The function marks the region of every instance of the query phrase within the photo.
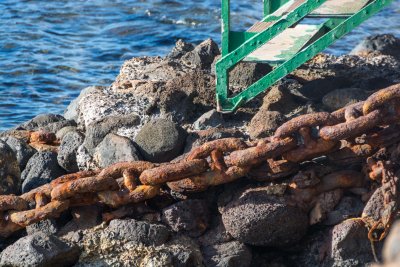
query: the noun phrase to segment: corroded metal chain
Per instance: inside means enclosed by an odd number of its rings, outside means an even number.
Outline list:
[[[272,180],[297,172],[300,163],[323,155],[336,162],[365,159],[380,148],[399,142],[398,127],[396,123],[400,121],[400,111],[397,104],[400,98],[400,84],[379,91],[372,95],[365,101],[348,106],[332,113],[322,112],[298,116],[279,127],[273,137],[250,143],[238,138],[229,138],[212,141],[195,148],[180,160],[172,163],[158,164],[141,161],[117,163],[102,170],[86,171],[61,176],[50,183],[37,188],[20,196],[8,195],[0,196],[0,236],[6,236],[26,226],[44,219],[56,217],[69,208],[100,203],[114,208],[151,199],[159,194],[161,188],[167,186],[174,191],[183,192],[192,192],[205,191],[208,187],[231,182],[245,176]],[[316,194],[325,190],[331,190],[341,186],[348,187],[359,185],[360,181],[352,183],[352,173],[341,173],[326,180],[308,195]],[[386,174],[383,182],[384,186],[393,184],[390,174]],[[398,210],[397,203],[392,206],[392,198],[388,197],[388,207]],[[393,188],[389,186],[388,196],[396,195]],[[387,218],[383,223],[387,226],[391,218]]]

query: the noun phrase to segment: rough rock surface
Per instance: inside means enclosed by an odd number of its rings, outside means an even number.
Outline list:
[[[21,181],[21,175],[18,161],[14,152],[10,146],[5,142],[0,140],[0,194],[15,194],[19,192]]]
[[[202,250],[205,261],[205,266],[214,267],[212,266],[225,267],[246,267],[250,266],[251,262],[252,256],[251,250],[245,245],[237,241],[231,241],[231,242],[213,245],[212,246],[204,247]]]
[[[365,100],[370,94],[368,93],[364,90],[357,88],[345,88],[341,89],[337,89],[332,91],[326,95],[322,98],[322,103],[327,107],[329,111],[333,111],[341,108],[350,104]]]
[[[273,69],[268,64],[248,62],[241,62],[235,66],[230,72],[230,83],[234,88],[238,88],[243,89],[248,87],[271,71]]]
[[[20,139],[16,138],[12,136],[8,136],[1,139],[8,144],[15,154],[21,171],[22,170],[24,169],[28,161],[36,152],[36,150],[27,144],[27,143]]]
[[[21,177],[23,181],[22,188],[22,192],[26,192],[31,190],[44,184],[48,183],[52,180],[60,176],[65,174],[65,172],[58,164],[57,158],[57,154],[52,152],[38,152],[32,156],[28,162],[26,167],[22,173]]]
[[[73,265],[78,259],[79,255],[79,249],[75,246],[71,246],[52,235],[48,235],[38,231],[37,233],[24,237],[8,247],[0,254],[0,265],[3,266],[67,266]]]
[[[67,172],[75,172],[79,171],[78,165],[77,164],[76,155],[78,147],[82,144],[84,140],[84,136],[80,133],[75,131],[71,131],[71,132],[66,133],[61,141],[57,158],[59,165],[64,168]]]
[[[63,116],[54,114],[41,114],[39,115],[38,115],[32,119],[20,125],[19,128],[20,128],[31,131],[35,131],[39,130],[39,129],[47,126],[52,123],[63,121],[65,121],[65,119]]]
[[[338,224],[347,219],[360,217],[364,207],[364,203],[358,198],[356,197],[344,196],[334,210],[328,213],[326,219],[323,223],[323,224],[328,225],[334,225]]]
[[[102,87],[94,86],[84,88],[80,93],[79,96],[72,101],[70,103],[64,112],[64,117],[68,120],[72,120],[76,121],[78,120],[79,108],[79,104],[80,100],[88,94],[97,90],[99,90],[103,89]]]
[[[87,150],[92,154],[97,145],[103,140],[106,135],[110,133],[114,133],[124,135],[124,131],[129,137],[132,133],[129,131],[140,123],[140,118],[135,114],[127,114],[129,115],[110,116],[106,117],[99,121],[89,124],[86,128],[85,139],[84,144]]]
[[[196,130],[205,130],[207,129],[216,127],[224,125],[224,121],[221,113],[219,113],[214,109],[205,113],[196,120],[193,124],[193,128]]]
[[[150,122],[143,126],[143,127],[136,136],[135,141],[142,156],[147,160],[153,162],[164,162],[172,160],[182,152],[186,136],[186,132],[179,126],[171,121],[164,119],[158,119]]]
[[[390,55],[396,57],[400,57],[400,39],[396,38],[393,34],[380,34],[379,35],[375,35],[367,37],[352,50],[349,54],[356,55],[361,55],[370,53],[375,52],[379,52],[385,55]]]
[[[57,224],[55,219],[47,219],[30,225],[26,227],[26,230],[28,235],[32,235],[38,232],[41,232],[48,235],[55,234],[58,232],[59,228]]]
[[[39,127],[39,130],[41,130],[52,133],[56,133],[61,129],[65,127],[74,127],[77,125],[75,121],[71,120],[62,120],[56,122],[50,123],[45,126],[41,127]]]
[[[129,161],[136,161],[140,159],[140,156],[134,144],[129,138],[120,136],[115,134],[108,134],[103,140],[96,148],[93,156],[94,160],[99,167],[103,168],[115,163]]]
[[[290,245],[299,241],[306,233],[308,226],[308,217],[298,208],[287,205],[283,199],[269,195],[266,188],[256,188],[252,189],[248,189],[238,193],[227,205],[222,208],[222,219],[227,231],[236,239],[241,242],[246,244],[260,246],[283,247]]]
[[[254,139],[267,137],[272,136],[277,128],[287,120],[284,115],[277,111],[269,111],[262,108],[252,119],[248,127],[248,131],[250,136]]]
[[[162,214],[162,220],[166,225],[170,226],[173,231],[186,234],[191,237],[195,237],[199,236],[204,233],[207,229],[209,224],[209,213],[207,205],[205,201],[199,200],[186,200],[174,204],[163,209]]]
[[[189,67],[194,68],[206,69],[210,69],[215,57],[220,55],[219,46],[211,39],[207,39],[190,51],[184,55],[183,55],[181,59],[184,64]]]
[[[400,221],[397,221],[392,227],[388,236],[385,241],[383,253],[383,258],[385,263],[388,264],[393,264],[393,266],[399,265],[400,263]]]
[[[67,126],[62,128],[56,132],[56,138],[60,140],[62,140],[66,133],[67,134],[69,132],[73,131],[77,131],[77,127],[75,126]]]

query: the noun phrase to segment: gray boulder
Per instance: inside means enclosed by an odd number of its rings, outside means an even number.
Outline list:
[[[243,243],[256,246],[285,247],[298,242],[305,234],[308,228],[308,218],[306,214],[296,207],[288,205],[285,200],[269,194],[267,188],[251,188],[237,193],[230,202],[221,209],[222,213],[222,219],[226,229],[234,238]]]
[[[252,254],[250,249],[245,245],[237,241],[233,241],[226,243],[218,244],[202,248],[203,255],[205,262],[205,266],[214,267],[246,267],[250,266],[252,258]]]
[[[21,177],[23,181],[22,188],[22,192],[27,192],[35,188],[45,184],[60,176],[65,174],[65,172],[58,164],[57,158],[57,154],[53,152],[38,152],[32,156],[28,162],[26,167],[24,171],[22,172]]]
[[[380,35],[375,35],[367,37],[356,46],[350,53],[352,55],[356,55],[365,53],[369,53],[377,51],[381,53],[386,55],[390,55],[396,57],[400,57],[400,39],[391,34],[378,34]]]
[[[69,132],[73,131],[77,131],[77,127],[75,126],[67,126],[65,127],[64,127],[57,131],[56,134],[57,139],[62,140],[66,133],[67,134]]]
[[[369,95],[367,92],[361,89],[357,88],[345,88],[343,89],[337,89],[332,91],[325,95],[322,99],[322,103],[331,111],[333,111],[341,108],[350,104],[365,100]]]
[[[135,147],[133,142],[129,138],[120,136],[112,133],[106,136],[103,140],[96,148],[93,157],[96,163],[99,167],[103,168],[115,163],[129,161],[135,161],[140,160],[139,153]]]
[[[162,220],[166,225],[170,226],[173,231],[185,234],[191,237],[197,237],[204,233],[207,229],[209,224],[209,213],[207,205],[205,201],[201,200],[186,200],[174,204],[163,209],[162,214]]]
[[[19,192],[20,185],[21,181],[21,175],[18,161],[14,152],[8,144],[0,140],[0,195],[5,194],[15,194]]]
[[[88,125],[86,131],[85,135],[86,135],[85,139],[84,144],[87,150],[92,154],[97,145],[99,145],[106,135],[110,133],[117,133],[118,130],[122,128],[129,128],[140,124],[140,118],[135,114],[129,114],[127,115],[108,116],[97,122],[92,123]]]
[[[65,121],[65,119],[63,116],[54,114],[42,114],[38,115],[32,119],[20,125],[19,127],[30,131],[35,131],[39,130],[39,129],[47,126],[52,123],[63,121]]]
[[[40,232],[44,233],[48,235],[55,234],[58,232],[59,228],[55,220],[56,219],[45,219],[47,220],[40,221],[38,222],[27,226],[26,229],[28,235],[32,235],[38,232]]]
[[[20,139],[16,138],[12,136],[11,136],[6,137],[1,139],[8,144],[15,154],[19,165],[20,170],[26,169],[25,168],[25,167],[28,161],[36,152],[36,150],[27,144],[27,143]]]
[[[168,240],[170,236],[170,232],[167,227],[157,224],[152,224],[142,221],[137,221],[133,219],[123,220],[117,219],[111,221],[108,227],[104,232],[105,235],[117,240],[122,240],[131,241],[144,244],[148,246],[152,245],[157,246],[164,244]]]
[[[181,59],[184,64],[189,67],[199,68],[204,69],[210,69],[215,57],[219,55],[220,53],[218,45],[211,39],[207,39],[197,46],[191,51],[185,54]]]
[[[73,131],[66,133],[62,140],[59,148],[59,152],[57,156],[57,160],[59,165],[64,168],[67,172],[75,172],[79,171],[78,165],[77,164],[76,155],[78,147],[82,144],[84,140],[84,136],[81,133],[74,131]]]
[[[47,132],[54,133],[56,133],[61,129],[65,127],[70,127],[77,126],[76,122],[72,120],[62,120],[60,121],[54,122],[42,127],[39,127],[39,130],[43,130]]]
[[[174,59],[178,59],[180,58],[187,53],[193,50],[194,49],[194,45],[193,44],[184,42],[182,39],[180,39],[176,42],[175,46],[167,56],[169,58]]]
[[[157,119],[145,124],[136,136],[135,141],[139,148],[141,155],[147,160],[153,162],[164,162],[172,160],[182,152],[186,136],[186,132],[179,126],[171,121],[164,119]]]
[[[205,113],[196,120],[193,124],[193,126],[195,130],[203,130],[220,126],[224,124],[224,121],[221,113],[219,113],[214,109]]]
[[[0,266],[13,266],[17,267],[19,266],[23,267],[28,266],[38,266],[42,267],[49,266],[71,266],[78,260],[80,252],[78,247],[71,246],[52,235],[48,235],[41,232],[37,232],[32,235],[26,236],[20,239],[16,242],[5,249],[0,256]]]
[[[103,87],[92,86],[90,87],[84,88],[76,99],[72,100],[64,112],[64,117],[68,120],[72,120],[77,121],[78,117],[79,107],[79,101],[86,95],[96,90],[99,90]]]

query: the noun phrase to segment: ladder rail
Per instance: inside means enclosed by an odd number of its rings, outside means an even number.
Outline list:
[[[292,58],[273,70],[271,72],[237,95],[231,98],[226,98],[227,90],[224,95],[219,95],[218,89],[225,89],[218,86],[218,80],[217,83],[217,102],[219,108],[224,107],[224,109],[220,109],[220,111],[232,112],[233,110],[237,109],[239,105],[250,100],[279,80],[283,78],[298,67],[314,57],[317,53],[321,52],[329,45],[341,37],[348,33],[355,27],[359,26],[364,20],[369,18],[377,13],[384,7],[390,4],[394,0],[374,0],[358,12],[347,18],[332,18],[323,24],[329,29],[325,34],[314,42],[310,44],[298,53]],[[261,90],[260,88],[265,88]]]

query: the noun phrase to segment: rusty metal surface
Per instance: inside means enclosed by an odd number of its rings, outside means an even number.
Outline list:
[[[367,179],[381,186],[384,193],[385,211],[378,222],[364,217],[365,224],[370,226],[370,239],[381,239],[386,233],[398,212],[400,200],[398,194],[399,178],[392,164],[380,158],[398,158],[400,154],[400,131],[397,101],[400,86],[396,85],[380,91],[374,94],[364,102],[360,102],[331,113],[323,112],[298,116],[279,127],[273,137],[250,142],[235,138],[227,138],[209,142],[195,148],[184,157],[172,163],[157,164],[141,161],[116,163],[102,170],[84,171],[62,176],[49,183],[19,196],[9,195],[0,195],[0,236],[6,237],[28,225],[44,219],[58,217],[60,213],[72,207],[99,204],[118,209],[104,215],[105,220],[121,216],[127,212],[126,205],[145,201],[154,197],[169,189],[183,193],[204,191],[209,187],[231,182],[244,177],[269,182],[279,178],[287,178],[296,173],[300,167],[317,157],[325,156],[334,163],[348,164],[362,161],[367,170],[363,172],[350,170],[338,171],[334,169],[318,171],[316,167],[310,173],[300,172],[294,176],[289,187],[289,194],[294,204],[303,207],[308,207],[322,194],[333,190],[362,187]]]

